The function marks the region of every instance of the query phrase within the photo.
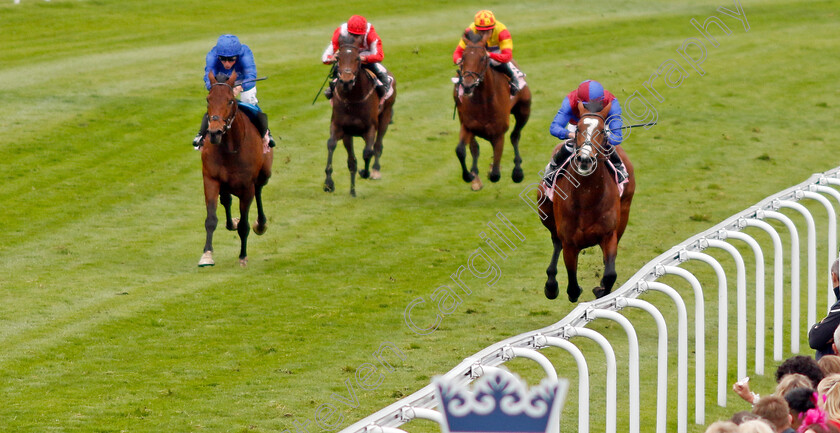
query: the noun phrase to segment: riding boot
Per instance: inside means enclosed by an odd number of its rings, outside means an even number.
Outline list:
[[[209,127],[209,120],[206,113],[205,113],[202,119],[200,130],[193,140],[192,144],[195,150],[199,150],[203,144],[203,139],[207,132]]]
[[[618,182],[619,184],[623,182],[628,179],[629,175],[617,151],[616,152],[614,147],[611,152],[609,157],[611,162],[615,168],[618,176]]]
[[[573,141],[568,140],[552,158],[545,170],[544,180],[550,185],[558,170],[562,170],[561,165],[574,154]]]
[[[267,116],[264,112],[260,111],[257,115],[257,123],[258,130],[261,136],[268,140],[268,147],[275,147],[275,142],[268,127],[268,121]]]
[[[324,90],[324,95],[327,99],[331,99],[332,98],[335,85],[335,81],[331,80],[327,89]]]
[[[506,63],[500,63],[496,69],[505,74],[509,78],[510,90],[511,96],[515,96],[519,91],[518,80],[514,73],[510,62]]]
[[[376,86],[376,90],[379,97],[382,98],[386,95],[389,89],[390,89],[391,81],[386,68],[379,63],[368,64],[370,70],[373,71],[380,83]]]

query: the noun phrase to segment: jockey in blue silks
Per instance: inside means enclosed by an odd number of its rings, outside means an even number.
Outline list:
[[[546,170],[546,174],[555,171],[557,167],[568,159],[574,152],[574,144],[571,140],[575,138],[579,117],[578,102],[586,103],[601,100],[604,106],[611,103],[611,107],[606,120],[607,137],[610,145],[614,147],[620,145],[623,139],[622,132],[621,106],[617,98],[603,87],[599,82],[592,80],[586,80],[564,98],[562,104],[550,126],[550,134],[562,140],[568,140],[552,160]],[[610,161],[615,167],[618,173],[620,183],[628,178],[628,174],[619,154],[611,148],[608,152]]]
[[[256,67],[252,51],[247,45],[243,45],[235,35],[226,34],[219,37],[216,45],[207,53],[204,74],[205,87],[210,91],[211,85],[208,73],[230,75],[235,71],[237,75],[237,81],[244,83],[233,88],[234,95],[239,97],[239,104],[254,122],[263,138],[264,143],[274,148],[275,143],[268,129],[267,117],[261,110],[258,105],[255,80],[257,76]],[[202,144],[202,140],[209,126],[207,117],[205,112],[200,131],[193,140],[193,146],[198,150]]]

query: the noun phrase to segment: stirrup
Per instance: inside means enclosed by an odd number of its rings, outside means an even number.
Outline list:
[[[203,136],[200,132],[199,135],[198,133],[194,139],[193,138],[192,144],[195,150],[199,150],[202,147],[203,143]]]

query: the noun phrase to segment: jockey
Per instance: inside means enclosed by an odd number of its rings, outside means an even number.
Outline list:
[[[249,47],[240,43],[239,39],[235,35],[226,34],[219,37],[217,43],[206,55],[206,64],[204,74],[205,86],[209,92],[211,85],[208,76],[211,71],[214,75],[219,73],[231,76],[234,70],[237,74],[237,81],[245,81],[240,85],[233,88],[234,95],[239,97],[241,103],[247,104],[250,109],[256,113],[258,130],[263,137],[264,144],[274,147],[275,143],[268,128],[267,116],[259,109],[256,93],[256,86],[253,80],[257,78],[257,73],[253,54]],[[207,131],[209,123],[205,112],[200,131],[193,140],[193,145],[197,151],[201,147],[203,138]]]
[[[621,145],[622,139],[622,130],[621,107],[618,99],[598,82],[593,80],[586,80],[564,98],[562,104],[550,126],[550,134],[562,140],[569,140],[552,159],[546,170],[546,174],[554,171],[574,153],[574,143],[570,141],[576,137],[576,128],[580,115],[578,108],[578,102],[586,103],[599,100],[603,101],[604,106],[611,103],[611,107],[606,120],[606,131],[609,144],[613,147]],[[607,151],[611,163],[619,174],[619,184],[629,177],[625,167],[619,155],[613,148]]]
[[[511,35],[504,24],[496,20],[494,14],[488,10],[481,10],[475,16],[474,22],[466,28],[465,32],[472,31],[481,35],[489,34],[486,44],[491,66],[509,77],[511,95],[515,95],[520,89],[520,85],[525,86],[524,80],[520,83],[520,77],[526,76],[513,64],[512,55],[513,44]],[[452,55],[454,64],[460,64],[466,45],[462,38]]]
[[[339,40],[341,36],[354,35],[364,35],[360,50],[360,56],[363,68],[370,70],[375,74],[379,81],[376,87],[377,94],[382,99],[390,89],[391,81],[386,68],[381,63],[384,58],[384,53],[381,40],[372,25],[361,15],[352,15],[347,22],[342,24],[334,31],[331,41],[327,46],[322,55],[322,63],[331,65],[337,61],[335,54],[339,48]],[[325,92],[325,96],[330,100],[336,80],[332,80],[329,88]]]

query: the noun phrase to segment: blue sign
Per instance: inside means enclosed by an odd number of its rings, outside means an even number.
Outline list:
[[[528,390],[527,385],[517,376],[502,370],[494,370],[477,379],[471,392],[468,385],[461,386],[438,377],[433,380],[437,398],[444,416],[444,422],[441,427],[443,433],[546,433],[551,425],[559,425],[560,412],[568,387],[568,381],[564,379],[553,381],[545,378],[539,385]]]

